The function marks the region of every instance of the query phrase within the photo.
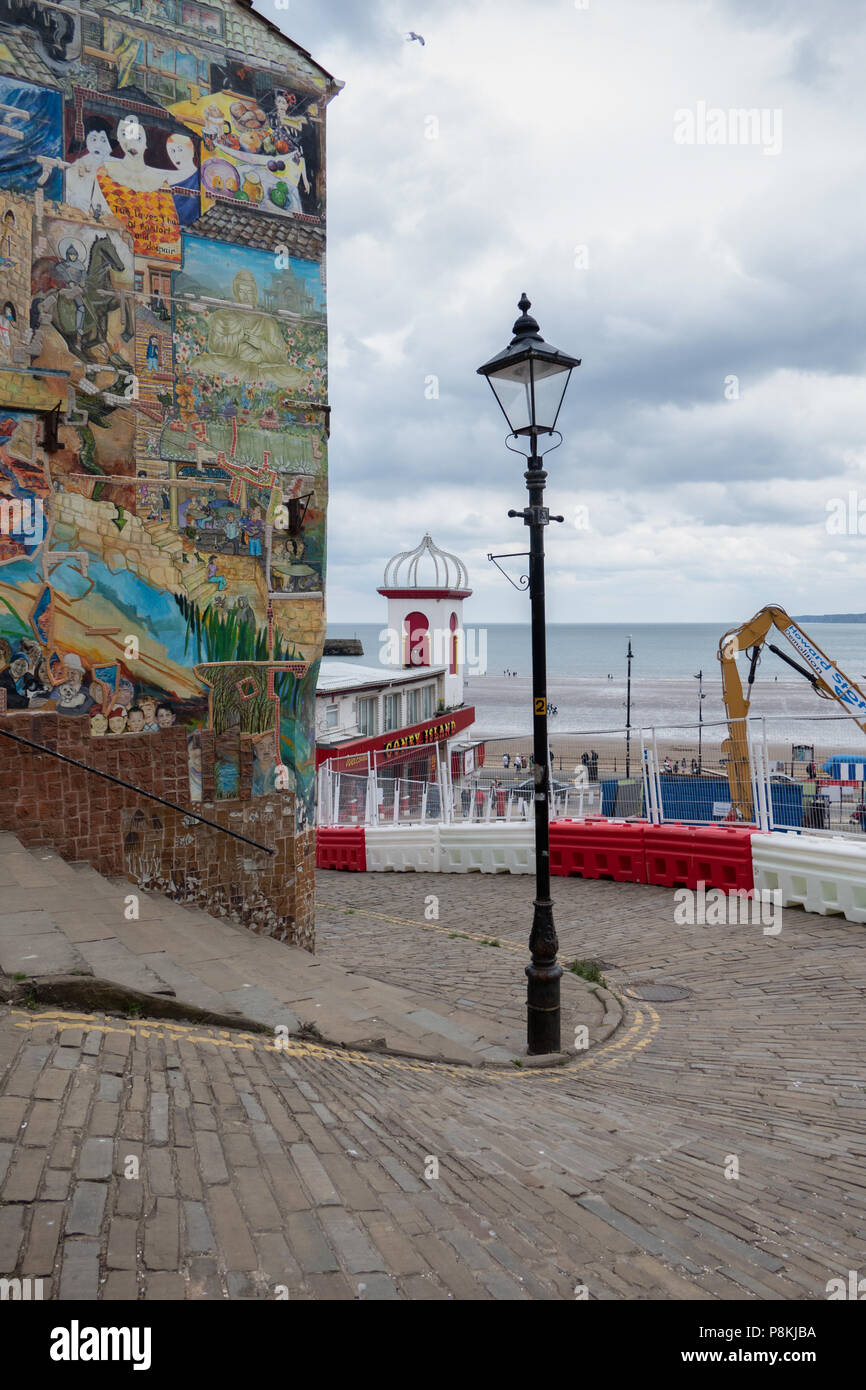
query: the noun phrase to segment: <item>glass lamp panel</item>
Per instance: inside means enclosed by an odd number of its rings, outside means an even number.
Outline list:
[[[534,360],[535,422],[539,431],[551,432],[555,427],[571,372],[570,368],[540,360]]]
[[[511,365],[487,377],[514,434],[528,428],[532,422],[532,407],[530,365],[528,361]]]

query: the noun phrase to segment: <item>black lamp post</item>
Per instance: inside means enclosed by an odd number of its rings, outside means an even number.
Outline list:
[[[699,682],[698,704],[699,716],[699,738],[698,775],[702,775],[702,702],[705,697],[702,688],[702,683],[703,675],[702,670],[693,677]]]
[[[531,962],[527,967],[527,1043],[530,1056],[560,1051],[560,981],[562,969],[557,960],[558,945],[550,893],[549,828],[549,793],[550,783],[547,702],[544,559],[544,530],[550,520],[563,521],[561,516],[551,518],[542,500],[547,477],[538,448],[539,435],[553,436],[571,373],[581,361],[553,348],[542,339],[537,321],[529,315],[530,302],[524,292],[519,303],[521,317],[514,323],[512,342],[477,371],[487,378],[509,427],[509,438],[528,441],[526,480],[530,504],[522,511],[509,510],[508,517],[522,517],[529,530],[529,589],[531,611],[533,694],[534,796],[536,852],[536,894],[530,941]]]
[[[630,775],[630,761],[631,697],[631,672],[633,656],[632,647],[632,639],[630,635],[628,639],[627,662],[627,691],[626,714],[626,780]]]

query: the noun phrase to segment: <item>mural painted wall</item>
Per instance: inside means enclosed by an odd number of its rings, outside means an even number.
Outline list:
[[[91,0],[86,9],[31,0],[0,0],[0,711],[52,711],[84,722],[95,740],[187,730],[191,801],[201,800],[201,739],[215,738],[215,798],[231,801],[252,758],[252,796],[293,791],[298,832],[312,822],[315,680],[323,641],[328,439],[324,132],[326,108],[341,85],[241,0]]]

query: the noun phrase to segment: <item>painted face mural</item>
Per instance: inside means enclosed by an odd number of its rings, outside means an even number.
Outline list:
[[[300,827],[313,818],[315,669],[322,645],[327,460],[327,349],[323,251],[323,121],[332,81],[308,56],[243,10],[242,23],[255,26],[258,57],[240,57],[235,0],[124,0],[86,12],[30,1],[4,9],[0,0],[0,661],[0,686],[8,713],[44,710],[74,720],[95,738],[137,737],[171,750],[188,748],[190,796],[276,796],[277,768],[286,767]]]

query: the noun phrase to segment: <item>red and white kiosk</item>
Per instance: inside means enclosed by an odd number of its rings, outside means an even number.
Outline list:
[[[386,567],[380,592],[388,601],[387,629],[378,667],[364,666],[352,661],[324,659],[321,664],[316,696],[317,769],[326,766],[343,779],[377,777],[382,783],[400,782],[402,788],[444,782],[484,763],[484,745],[466,737],[475,720],[474,706],[464,704],[465,643],[463,625],[463,601],[471,595],[466,567],[456,556],[440,550],[427,533],[415,549],[395,555]]]

